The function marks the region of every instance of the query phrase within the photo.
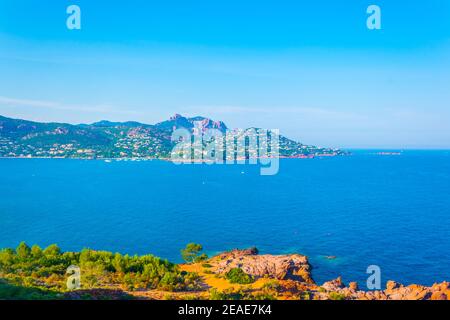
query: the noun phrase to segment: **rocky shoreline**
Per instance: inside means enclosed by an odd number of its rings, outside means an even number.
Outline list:
[[[0,249],[0,299],[15,300],[43,299],[50,300],[121,300],[128,299],[163,300],[450,300],[450,282],[437,283],[431,286],[415,285],[406,286],[393,281],[388,281],[383,290],[367,291],[361,289],[356,282],[345,283],[339,278],[320,284],[316,283],[311,274],[312,267],[307,256],[299,254],[276,255],[260,254],[256,248],[242,250],[236,249],[209,257],[201,252],[202,246],[194,243],[188,244],[181,254],[186,263],[175,264],[150,254],[141,256],[132,256],[109,252],[84,249],[79,252],[62,252],[56,244],[43,249],[36,245],[30,247],[23,241],[16,249],[8,248]],[[76,279],[77,286],[71,287],[74,283]],[[74,275],[73,270],[79,270]]]
[[[311,275],[311,267],[307,257],[299,254],[279,255],[260,255],[256,248],[241,250],[237,249],[222,253],[206,261],[211,265],[210,271],[218,275],[223,275],[234,268],[239,268],[256,280],[262,279],[266,280],[271,279],[277,281],[276,292],[279,299],[287,299],[306,296],[309,300],[450,300],[450,282],[437,283],[430,287],[415,284],[406,286],[394,281],[388,281],[384,290],[366,291],[360,290],[357,282],[351,282],[347,285],[339,278],[326,282],[321,285],[315,283]]]

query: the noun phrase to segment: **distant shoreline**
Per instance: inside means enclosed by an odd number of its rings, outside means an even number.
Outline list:
[[[168,158],[93,158],[71,157],[44,157],[26,156],[22,156],[10,157],[0,156],[0,159],[53,159],[82,160],[86,160],[109,161],[152,161],[156,160],[173,162],[182,163],[196,163],[200,162],[209,163],[212,161],[194,159],[185,161],[181,160],[175,160]],[[321,154],[319,155],[303,156],[290,156],[268,157],[261,157],[246,159],[234,159],[233,161],[244,161],[259,159],[275,158],[284,159],[310,159],[326,157],[339,157],[343,155]],[[348,156],[352,154],[348,154],[344,156]]]

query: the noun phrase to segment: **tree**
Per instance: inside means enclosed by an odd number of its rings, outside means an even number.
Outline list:
[[[181,255],[183,259],[184,260],[188,263],[192,263],[202,261],[207,259],[208,258],[206,254],[200,254],[200,253],[203,249],[202,245],[194,243],[189,243],[185,248],[181,250]]]
[[[14,264],[15,253],[13,249],[8,248],[0,251],[0,269],[7,267],[8,267]]]
[[[114,267],[115,271],[120,273],[124,273],[126,268],[126,262],[119,253],[116,253],[112,261],[112,266]]]
[[[31,254],[33,258],[39,258],[41,257],[43,253],[42,254],[42,249],[37,245],[33,245],[31,249]]]
[[[61,250],[60,249],[56,244],[51,244],[53,245],[48,246],[43,252],[45,256],[50,257],[56,257],[60,255],[61,254]]]
[[[18,247],[17,246],[16,252],[19,258],[25,259],[29,257],[31,252],[31,250],[29,246],[24,242],[21,242]]]

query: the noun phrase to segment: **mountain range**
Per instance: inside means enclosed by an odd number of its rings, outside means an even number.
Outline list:
[[[208,129],[216,129],[224,133],[229,129],[223,121],[214,121],[208,118],[199,116],[190,118],[177,114],[167,120],[153,125],[133,121],[125,122],[113,122],[104,120],[90,124],[44,123],[18,119],[14,119],[0,116],[0,157],[12,157],[87,158],[153,158],[168,159],[175,144],[171,140],[171,134],[176,129],[185,128],[191,131],[194,135],[204,132]],[[305,157],[342,155],[347,153],[338,149],[324,148],[308,145],[280,136],[280,157]],[[257,128],[250,128],[257,130],[262,130]]]

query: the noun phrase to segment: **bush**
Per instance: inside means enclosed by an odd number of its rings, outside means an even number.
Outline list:
[[[248,300],[276,300],[276,297],[273,295],[269,293],[265,292],[258,292],[260,293],[256,293],[248,297]]]
[[[201,277],[196,273],[188,273],[183,276],[184,284],[184,288],[187,290],[197,290],[201,288],[201,283],[200,285]]]
[[[215,289],[211,289],[209,293],[209,299],[212,300],[240,300],[243,298],[244,294],[240,291],[224,290],[226,291],[221,292]]]
[[[276,280],[271,280],[267,282],[262,286],[262,289],[273,290],[277,291],[282,288],[281,287],[280,283]]]
[[[167,272],[169,273],[165,273],[165,274],[160,281],[158,287],[163,290],[168,291],[175,291],[179,285],[179,284],[183,282],[183,280],[179,274],[173,273]]]
[[[340,293],[335,292],[331,292],[329,295],[330,299],[333,300],[345,300],[345,295]]]
[[[226,278],[231,282],[229,283],[238,284],[249,284],[254,282],[254,278],[244,272],[241,268],[234,268],[229,270],[226,274]]]
[[[58,298],[57,294],[53,292],[46,289],[29,288],[22,286],[14,285],[7,283],[3,280],[0,280],[0,300],[53,300]]]
[[[304,292],[302,292],[300,296],[300,299],[303,300],[311,300],[311,293],[306,291]]]

